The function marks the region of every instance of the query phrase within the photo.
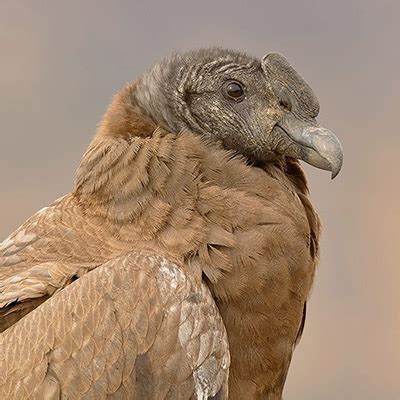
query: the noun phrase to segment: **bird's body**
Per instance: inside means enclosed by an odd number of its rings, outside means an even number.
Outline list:
[[[205,135],[199,135],[181,127],[179,133],[159,122],[143,104],[152,96],[138,92],[140,83],[127,86],[116,96],[78,169],[75,190],[33,216],[0,245],[0,323],[0,363],[6,372],[0,376],[0,398],[48,397],[87,398],[188,399],[227,398],[229,373],[229,399],[280,399],[294,347],[302,331],[306,301],[311,287],[318,255],[319,220],[310,203],[305,178],[296,159],[284,156],[255,163],[247,155],[250,151],[233,152],[232,142],[227,147]]]

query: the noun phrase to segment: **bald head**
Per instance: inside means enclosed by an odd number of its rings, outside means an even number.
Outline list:
[[[221,143],[225,148],[234,150],[254,161],[271,161],[284,156],[288,156],[301,159],[323,169],[331,170],[334,176],[339,172],[342,162],[342,154],[340,143],[331,132],[319,126],[315,119],[319,110],[319,105],[316,97],[309,86],[280,54],[268,54],[260,60],[240,52],[218,48],[210,48],[181,53],[176,53],[157,64],[140,79],[137,85],[136,100],[145,113],[157,124],[172,132],[189,130]]]

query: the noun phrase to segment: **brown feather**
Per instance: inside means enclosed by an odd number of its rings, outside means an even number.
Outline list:
[[[61,291],[4,332],[0,337],[0,365],[2,373],[0,379],[0,399],[36,398],[57,398],[61,392],[64,398],[114,398],[189,399],[195,394],[214,397],[221,389],[227,393],[229,358],[228,345],[224,326],[208,288],[195,280],[188,269],[158,255],[142,252],[120,257],[97,268]]]
[[[43,316],[43,328],[46,332],[51,323],[58,324],[58,318],[50,318],[50,310],[55,301],[76,292],[73,287],[85,288],[79,281],[87,282],[87,292],[100,295],[95,282],[90,280],[101,266],[131,252],[150,251],[170,257],[182,265],[189,265],[196,279],[205,276],[215,299],[228,333],[232,362],[230,372],[230,399],[279,398],[303,316],[303,308],[309,294],[318,256],[319,220],[309,201],[305,178],[297,162],[290,159],[260,167],[247,165],[246,160],[190,132],[173,134],[155,126],[141,113],[134,100],[134,85],[130,85],[116,96],[77,171],[76,190],[31,218],[0,247],[0,300],[10,316],[15,311],[12,322],[18,319],[22,302],[35,298],[45,298],[59,292],[5,332],[6,338],[12,342],[38,340],[30,337],[28,327],[36,317]],[[180,363],[182,370],[176,371],[177,360],[169,353],[161,354],[176,344],[176,325],[171,324],[157,347],[158,370],[172,379],[168,374],[177,374],[184,379],[186,365]],[[73,391],[95,390],[85,374],[79,377],[71,375],[79,369],[75,361],[48,373],[49,379],[55,375],[66,374],[64,383],[76,378]],[[110,350],[110,359],[100,367],[109,374],[107,387],[121,387],[121,377],[115,376],[109,365],[127,368],[121,357]],[[148,305],[138,303],[132,315],[125,311],[118,323],[129,325],[132,317],[134,330],[145,329],[137,320],[151,312]],[[88,333],[82,329],[77,337],[66,338],[57,356],[63,363]],[[114,318],[104,302],[88,311],[94,328],[107,316]],[[88,341],[88,357],[105,345],[103,338]],[[144,356],[136,360],[138,374],[146,374],[148,359]],[[31,380],[36,383],[46,375],[46,370],[38,368]],[[111,350],[122,340],[120,336],[109,337]],[[135,301],[150,295],[137,285],[141,297],[134,297]],[[147,323],[148,334],[153,338],[157,329]],[[101,371],[90,377],[91,383],[100,379]],[[65,314],[64,327],[74,322]],[[122,290],[124,278],[112,290]],[[50,330],[51,342],[57,337],[58,332]],[[137,349],[137,342],[128,342],[129,349]],[[136,337],[145,338],[145,331],[138,331]],[[6,255],[11,247],[17,249],[12,255]],[[28,361],[33,369],[34,355]],[[134,389],[123,386],[127,394]],[[82,277],[71,285],[74,276]]]

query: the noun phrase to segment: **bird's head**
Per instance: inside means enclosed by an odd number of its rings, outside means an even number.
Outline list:
[[[189,130],[221,143],[225,148],[237,151],[252,161],[272,161],[284,156],[300,159],[312,165],[332,172],[332,177],[336,176],[341,169],[343,156],[340,143],[332,132],[320,126],[316,120],[319,110],[318,100],[309,86],[291,66],[285,58],[278,54],[267,54],[260,60],[239,52],[217,48],[210,48],[175,54],[156,65],[139,80],[136,87],[135,94],[138,104],[154,122],[172,132]]]

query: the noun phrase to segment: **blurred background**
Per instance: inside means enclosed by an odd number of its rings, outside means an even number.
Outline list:
[[[323,221],[322,255],[309,307],[305,332],[294,356],[285,391],[286,400],[335,399],[400,399],[400,290],[400,241],[399,167],[400,145],[399,119],[400,65],[400,3],[396,1],[349,0],[321,1],[210,1],[84,1],[0,0],[0,242],[36,211],[72,189],[74,170],[114,92],[172,50],[217,45],[243,50],[258,56],[268,52],[282,52],[318,94],[321,105],[320,122],[334,131],[342,142],[345,153],[344,167],[337,179],[331,181],[328,173],[305,166],[309,178],[313,202]]]

